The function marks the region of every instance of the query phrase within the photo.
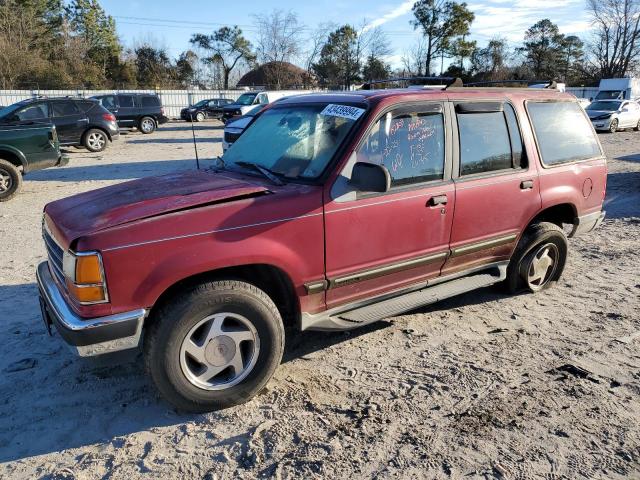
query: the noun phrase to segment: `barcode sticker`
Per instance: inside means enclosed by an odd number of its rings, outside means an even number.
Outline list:
[[[327,116],[332,116],[350,119],[356,121],[366,110],[361,108],[345,105],[333,104],[328,104],[323,110],[320,114]]]

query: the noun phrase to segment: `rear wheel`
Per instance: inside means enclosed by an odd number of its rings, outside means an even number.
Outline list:
[[[205,119],[205,114],[202,112],[198,112],[195,117],[197,122],[203,122]]]
[[[506,286],[511,293],[527,290],[534,293],[552,286],[560,277],[564,269],[568,250],[568,244],[566,236],[560,226],[547,222],[540,222],[529,227],[521,239],[512,257],[507,270]]]
[[[16,166],[6,160],[0,159],[0,202],[8,201],[9,200],[19,193],[22,186],[22,175]]]
[[[184,291],[155,314],[145,335],[144,348],[146,366],[158,390],[168,401],[181,410],[195,412],[204,412],[236,405],[248,401],[264,387],[281,361],[284,345],[284,329],[280,315],[274,303],[263,291],[248,283],[237,281],[215,281],[201,284]]]
[[[156,123],[154,119],[150,117],[144,117],[140,120],[139,125],[139,130],[144,134],[150,134],[154,132],[156,128]]]
[[[640,120],[638,120],[638,122],[635,127],[634,130],[636,131],[640,131]]]
[[[83,140],[83,144],[89,151],[94,152],[99,152],[103,151],[106,147],[109,140],[105,132],[101,130],[97,129],[89,129],[85,134]]]
[[[615,133],[618,129],[619,123],[617,119],[613,119],[610,124],[609,131],[611,133]]]

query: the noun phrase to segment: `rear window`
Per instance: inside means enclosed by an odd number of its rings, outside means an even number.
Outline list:
[[[602,152],[596,136],[588,119],[579,104],[574,102],[528,102],[527,107],[538,143],[539,150],[544,164],[549,166],[581,160],[589,159],[601,156]]]
[[[141,99],[141,106],[144,107],[156,107],[160,105],[160,102],[158,97],[152,96],[142,96]]]

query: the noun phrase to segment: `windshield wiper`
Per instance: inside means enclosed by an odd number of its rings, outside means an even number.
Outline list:
[[[241,167],[250,168],[260,173],[269,180],[280,187],[286,183],[279,178],[278,173],[266,167],[252,162],[244,161],[236,161],[235,164]]]

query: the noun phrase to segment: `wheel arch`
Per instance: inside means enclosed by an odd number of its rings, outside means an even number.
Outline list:
[[[206,282],[220,280],[240,280],[251,284],[264,291],[274,302],[283,320],[285,327],[299,326],[300,320],[300,303],[290,276],[282,269],[273,265],[262,263],[258,264],[247,264],[220,268],[195,274],[177,281],[164,290],[160,295],[151,310],[147,321],[153,321],[154,313],[162,308],[164,304],[189,287]]]
[[[22,167],[25,174],[28,169],[28,163],[23,153],[16,149],[10,146],[6,145],[0,145],[0,158],[9,162],[17,167]]]
[[[544,222],[550,222],[562,228],[564,223],[573,225],[578,215],[576,206],[574,204],[566,202],[568,203],[560,203],[546,207],[535,215],[527,224],[527,228],[535,223]]]

